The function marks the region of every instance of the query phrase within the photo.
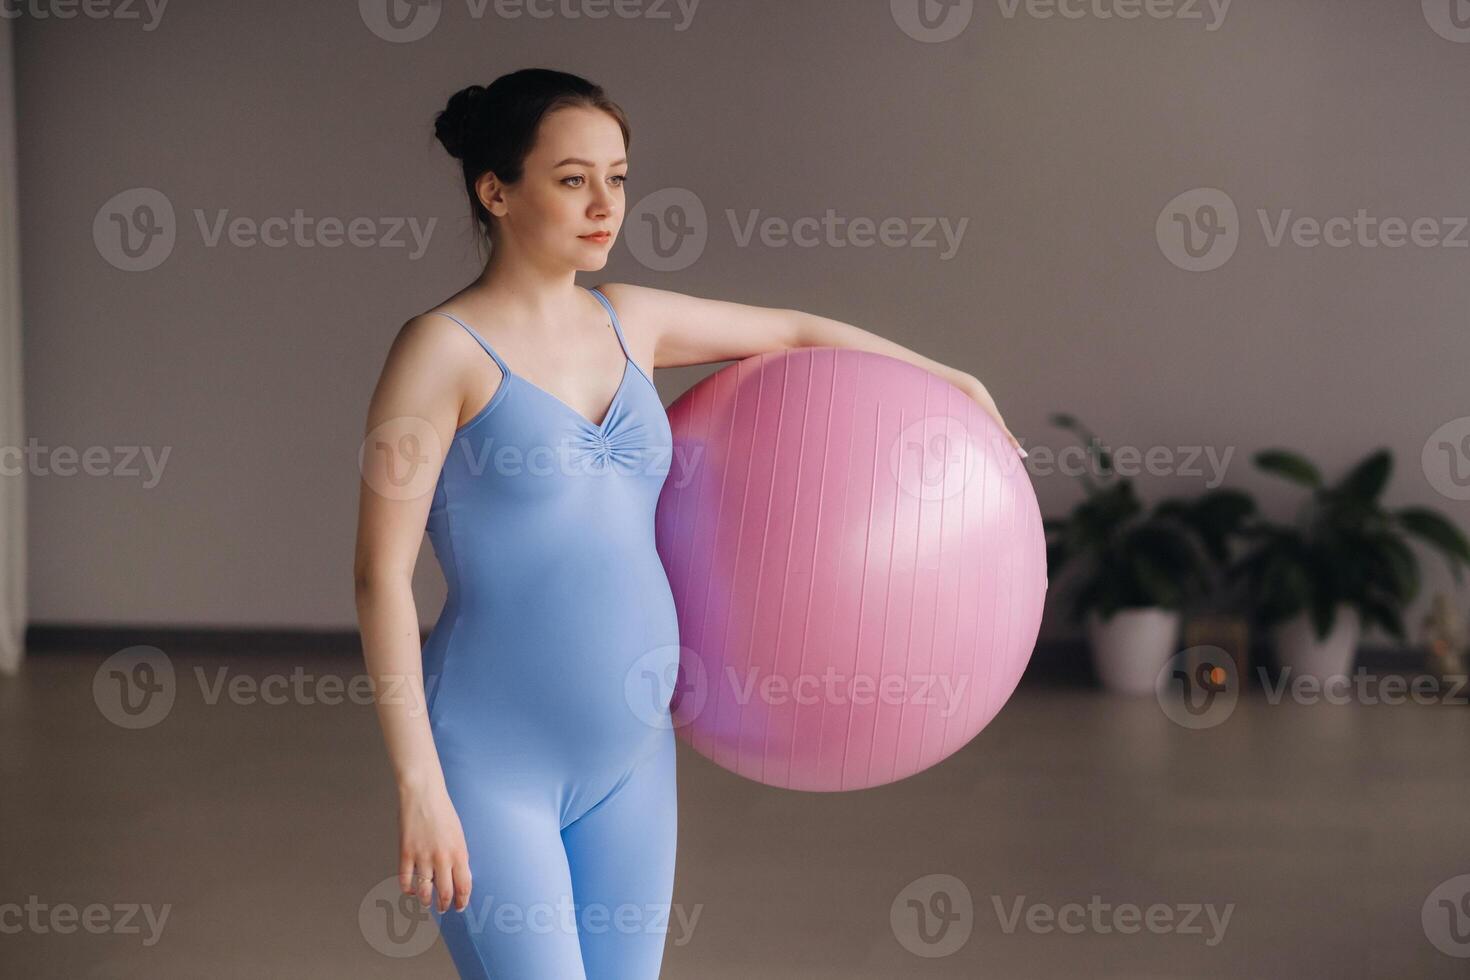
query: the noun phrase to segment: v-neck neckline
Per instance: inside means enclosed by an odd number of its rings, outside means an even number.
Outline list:
[[[602,422],[594,422],[572,407],[562,399],[547,390],[515,372],[508,372],[511,376],[533,390],[545,396],[591,428],[602,431],[610,420],[627,384],[632,368],[632,360],[625,355],[625,365],[619,384],[603,414]]]
[[[495,362],[503,374],[502,387],[513,380],[518,381],[549,399],[566,412],[600,435],[604,433],[628,384],[630,374],[635,370],[642,374],[642,369],[638,368],[626,346],[616,312],[603,294],[595,288],[583,288],[597,300],[607,313],[624,360],[624,368],[618,385],[605,411],[601,422],[593,422],[562,399],[539,385],[513,371],[505,361],[479,333],[458,317],[446,311],[434,311],[453,320],[466,330]],[[486,407],[495,402],[497,396],[493,396]]]

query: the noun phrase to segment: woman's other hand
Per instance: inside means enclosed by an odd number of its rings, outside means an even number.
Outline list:
[[[438,908],[441,914],[447,910],[452,895],[456,911],[463,911],[468,905],[471,883],[466,844],[461,823],[445,787],[440,784],[432,787],[407,789],[400,792],[400,856],[399,871],[400,887],[404,894],[417,894],[423,907],[429,908],[432,890],[438,892]]]

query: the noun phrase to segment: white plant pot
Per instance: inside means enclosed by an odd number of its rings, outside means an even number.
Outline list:
[[[1175,652],[1182,612],[1158,607],[1120,609],[1105,621],[1096,611],[1089,612],[1086,621],[1086,631],[1096,671],[1105,689],[1118,693],[1133,695],[1153,694],[1158,674]]]
[[[1361,632],[1360,614],[1353,606],[1344,603],[1337,606],[1333,626],[1325,639],[1318,639],[1309,612],[1304,611],[1291,619],[1276,625],[1272,630],[1274,648],[1283,671],[1290,669],[1289,679],[1304,676],[1323,680],[1335,676],[1351,676]]]

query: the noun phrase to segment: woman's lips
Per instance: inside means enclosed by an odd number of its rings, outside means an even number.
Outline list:
[[[605,243],[609,241],[611,237],[611,232],[600,232],[589,235],[579,236],[585,240],[601,243]]]

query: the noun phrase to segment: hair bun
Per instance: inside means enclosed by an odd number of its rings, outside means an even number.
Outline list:
[[[457,159],[463,159],[467,135],[475,121],[487,90],[485,86],[476,84],[465,87],[451,96],[446,106],[435,119],[435,135],[450,155]]]

